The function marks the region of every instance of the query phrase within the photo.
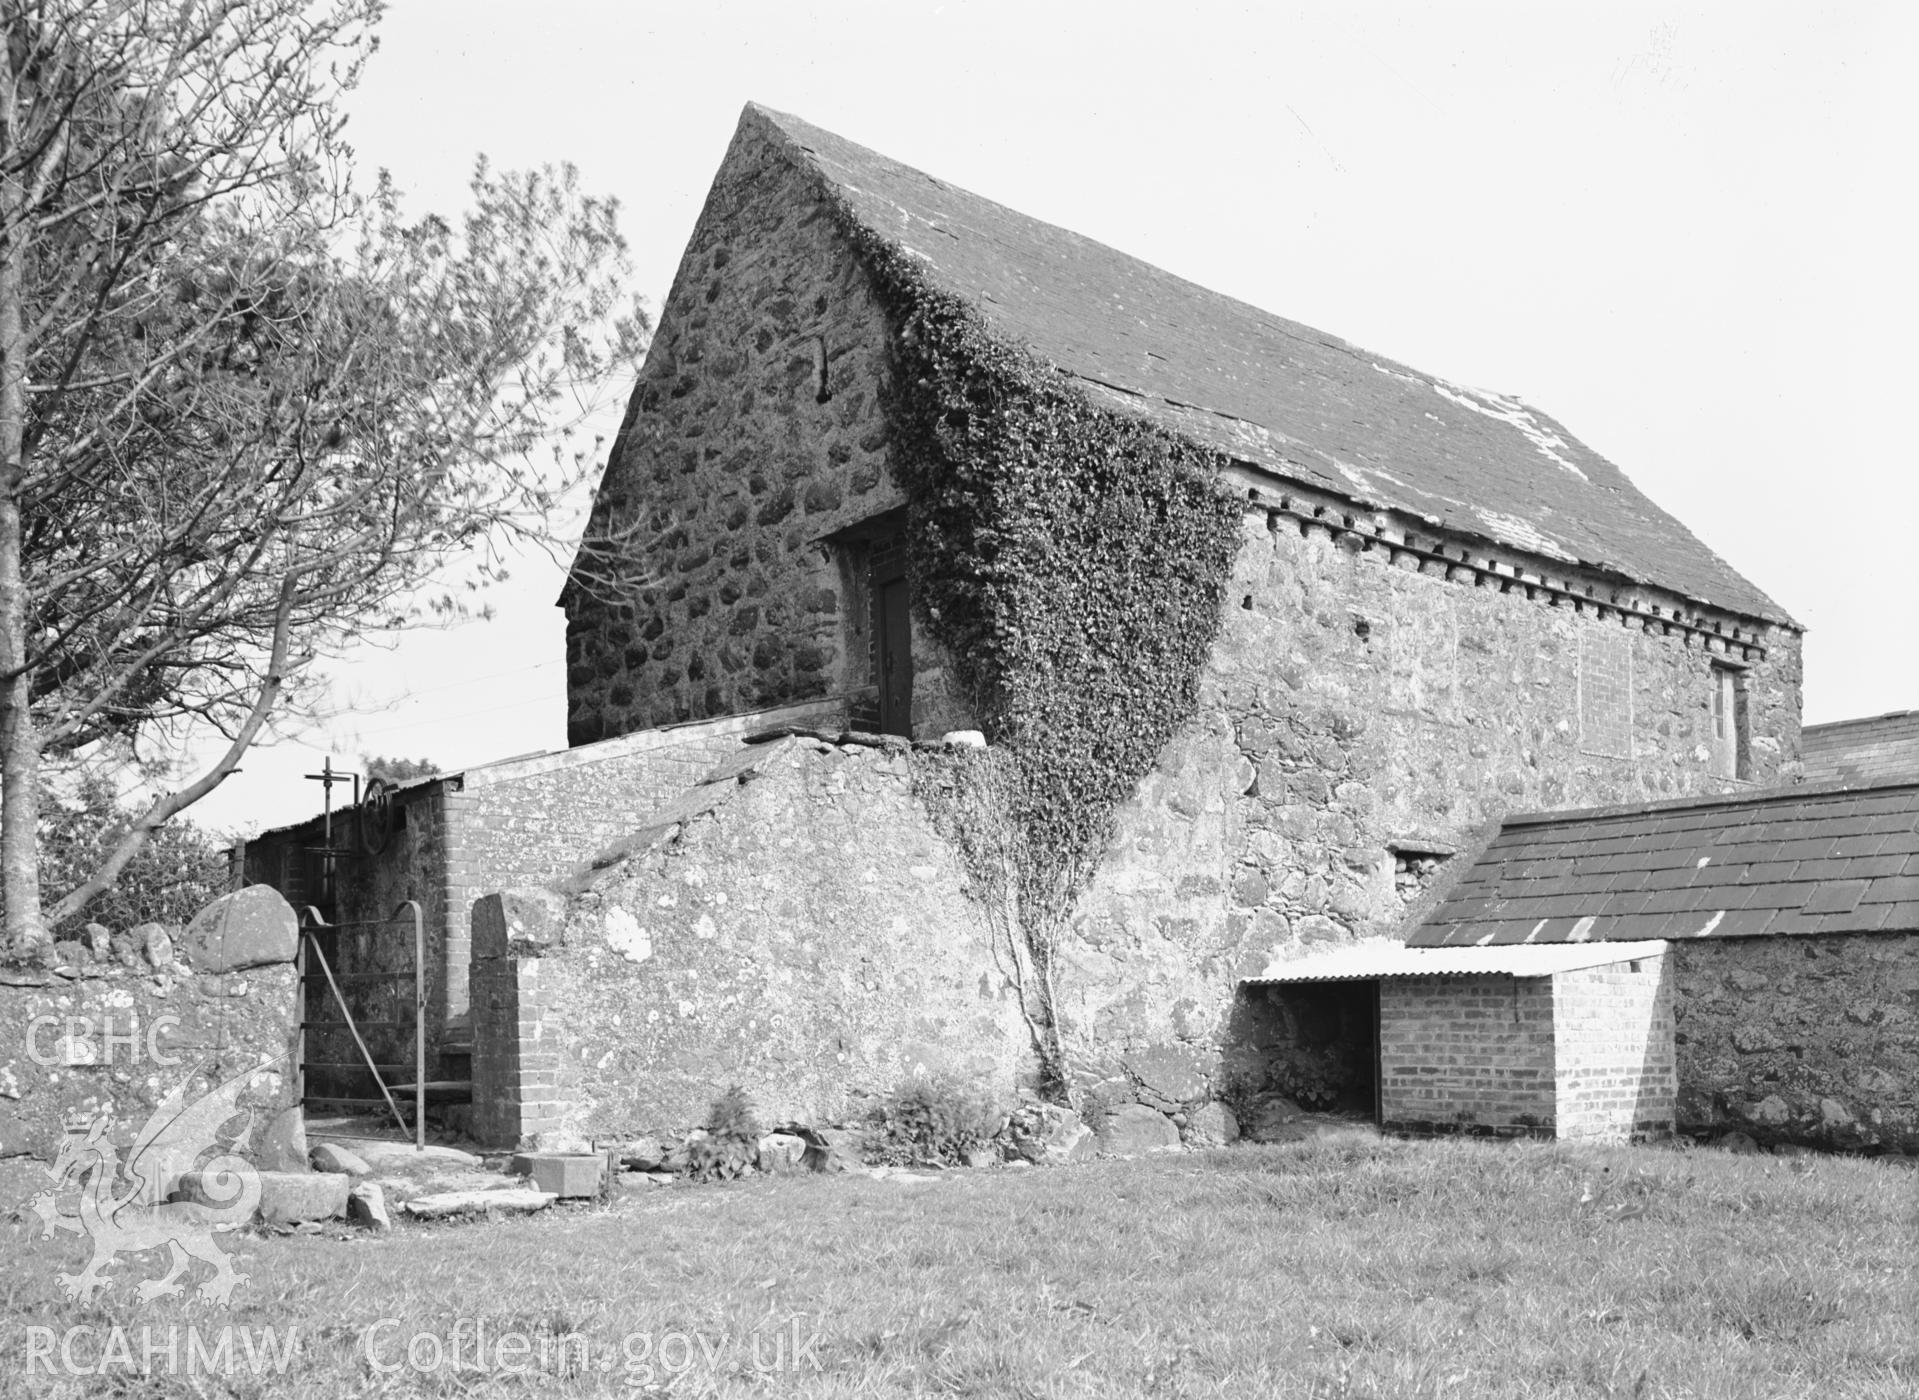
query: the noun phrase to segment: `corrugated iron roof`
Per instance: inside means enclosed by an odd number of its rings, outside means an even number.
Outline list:
[[[1529,979],[1664,954],[1668,946],[1663,939],[1601,944],[1573,944],[1436,947],[1378,944],[1341,947],[1298,959],[1273,963],[1260,976],[1241,979],[1243,984],[1264,985],[1314,981],[1344,981],[1417,976],[1477,975],[1500,974]]]
[[[1792,624],[1786,612],[1630,483],[1623,473],[1545,414],[1509,396],[1450,383],[1193,283],[1107,246],[982,198],[796,118],[749,103],[742,123],[763,122],[827,182],[871,230],[914,256],[935,284],[965,299],[1007,336],[1079,379],[1099,402],[1135,413],[1230,457],[1371,506],[1402,510],[1464,534],[1622,574],[1741,614]]]
[[[1512,817],[1407,943],[1421,947],[1546,944],[1610,940],[1919,931],[1919,783],[1870,787],[1802,788],[1644,807]]]

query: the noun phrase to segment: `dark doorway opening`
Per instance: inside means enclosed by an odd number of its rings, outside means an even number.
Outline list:
[[[910,599],[908,584],[902,569],[889,577],[874,577],[874,593],[877,683],[879,691],[879,729],[880,733],[912,737],[912,677]]]
[[[1369,980],[1244,984],[1239,991],[1231,1034],[1234,1080],[1245,1116],[1256,1119],[1266,1110],[1283,1111],[1282,1099],[1307,1111],[1380,1121],[1379,981]]]

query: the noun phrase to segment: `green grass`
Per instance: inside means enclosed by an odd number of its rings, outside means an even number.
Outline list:
[[[1919,1302],[1912,1273],[1919,1240],[1919,1177],[1901,1162],[1743,1157],[1707,1151],[1355,1140],[1221,1151],[1055,1170],[953,1172],[932,1184],[802,1176],[661,1189],[523,1220],[403,1228],[392,1236],[227,1236],[249,1277],[229,1315],[193,1305],[136,1303],[131,1282],[158,1273],[158,1257],[121,1262],[116,1290],[87,1308],[63,1300],[53,1276],[79,1257],[72,1237],[40,1242],[36,1221],[0,1226],[8,1263],[0,1279],[0,1394],[517,1396],[529,1394],[1426,1397],[1907,1397],[1919,1395]],[[169,1324],[297,1327],[301,1352],[284,1375],[22,1376],[28,1324],[130,1328]],[[484,1369],[375,1373],[364,1354],[366,1328],[390,1317],[379,1358],[397,1362],[415,1331],[446,1340],[460,1317],[487,1319],[488,1334],[583,1335],[613,1370],[559,1368],[521,1377]],[[672,1333],[704,1336],[719,1353],[683,1369],[626,1372],[619,1347]],[[795,1325],[820,1365],[765,1377],[752,1372],[750,1336],[793,1338]]]

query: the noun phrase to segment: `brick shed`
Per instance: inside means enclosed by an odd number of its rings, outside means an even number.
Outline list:
[[[1409,940],[1408,954],[1573,948],[1597,951],[1623,940],[1668,939],[1677,1059],[1677,1128],[1697,1137],[1738,1129],[1761,1139],[1876,1151],[1919,1152],[1919,783],[1870,786],[1816,785],[1735,796],[1510,818]]]
[[[1396,944],[1356,945],[1278,964],[1242,984],[1246,1027],[1282,1090],[1300,1088],[1287,1080],[1291,1064],[1333,1061],[1358,1067],[1357,1082],[1370,1084],[1374,1118],[1390,1132],[1449,1132],[1611,1141],[1671,1134],[1674,1102],[1673,1012],[1664,941],[1417,949]]]

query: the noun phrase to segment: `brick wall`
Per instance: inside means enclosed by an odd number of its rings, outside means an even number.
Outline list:
[[[472,1031],[472,1135],[482,1143],[516,1145],[557,1129],[562,1120],[559,1058],[556,1050],[557,1022],[563,1010],[552,993],[552,979],[541,977],[544,950],[559,939],[559,900],[537,894],[515,895],[492,894],[481,899],[473,908],[470,977]]]
[[[1624,1142],[1635,1136],[1671,1135],[1676,1087],[1673,1030],[1673,1000],[1665,956],[1561,973],[1552,978],[1558,1137]]]
[[[1381,984],[1380,1017],[1381,1123],[1390,1130],[1412,1132],[1453,1131],[1552,1135],[1555,1129],[1554,1004],[1550,979],[1490,975],[1383,979]]]

